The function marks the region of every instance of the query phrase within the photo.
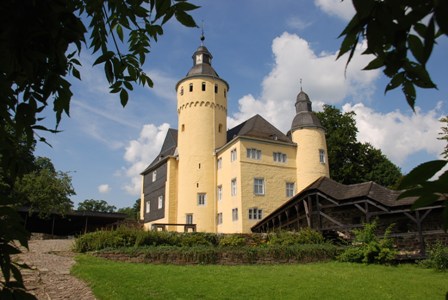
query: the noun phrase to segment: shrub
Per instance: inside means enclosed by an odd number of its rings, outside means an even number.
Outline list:
[[[421,262],[422,266],[430,268],[433,268],[440,271],[447,271],[448,269],[448,247],[443,244],[439,241],[436,243],[428,247],[428,258],[424,260]]]
[[[280,245],[284,246],[302,244],[319,244],[324,242],[324,238],[323,238],[322,234],[310,228],[304,228],[297,232],[293,232],[281,231],[273,233],[268,235],[268,245]]]
[[[219,246],[224,247],[233,247],[242,246],[246,245],[246,241],[245,238],[239,235],[233,234],[226,234],[228,235],[223,235],[219,240]]]
[[[376,236],[377,222],[375,221],[369,224],[365,224],[363,228],[353,230],[355,237],[352,246],[350,246],[342,253],[338,257],[339,261],[347,262],[368,263],[366,264],[374,263],[385,264],[390,263],[394,260],[397,253],[393,246],[393,240],[389,237],[393,224],[388,227],[385,232],[383,238],[380,239]]]
[[[182,246],[186,247],[203,246],[216,246],[218,243],[218,238],[216,234],[207,233],[199,232],[192,232],[188,233],[189,232],[180,234],[181,247]]]

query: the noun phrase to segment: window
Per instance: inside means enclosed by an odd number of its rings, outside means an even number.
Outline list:
[[[231,180],[231,196],[236,196],[237,194],[237,183],[236,178],[235,178]]]
[[[156,181],[157,175],[157,171],[153,171],[152,176],[152,182]]]
[[[204,193],[198,193],[197,196],[198,201],[198,205],[205,205],[206,201],[206,194]]]
[[[180,95],[183,95],[184,94],[184,90],[182,85],[180,92]]]
[[[189,84],[189,91],[192,92],[193,92],[193,84],[191,84],[193,83]]]
[[[261,220],[262,218],[262,210],[257,208],[250,208],[249,211],[249,219],[252,220]]]
[[[215,84],[215,90],[214,88],[215,94],[218,93],[218,86],[219,85]]]
[[[295,190],[295,183],[291,182],[287,182],[286,185],[286,196],[289,198],[293,196],[294,196]]]
[[[233,208],[232,211],[232,221],[237,221],[238,219],[238,208]]]
[[[182,124],[181,126],[181,130],[182,132],[185,131],[185,124]]]
[[[222,213],[218,213],[217,216],[217,224],[222,224],[223,220],[223,218]]]
[[[218,127],[218,132],[221,133],[222,131],[222,124],[219,124]]]
[[[256,149],[252,148],[248,148],[247,151],[247,158],[249,158],[259,160],[261,159],[261,150]]]
[[[325,163],[325,151],[323,149],[319,149],[319,160],[321,163]]]
[[[222,200],[222,185],[219,185],[217,188],[217,197],[218,201],[221,200]]]
[[[262,178],[254,178],[254,194],[257,195],[264,195],[265,191],[264,190],[264,179]]]
[[[163,197],[161,194],[158,198],[158,209],[162,209],[163,207]]]
[[[218,158],[217,163],[217,168],[220,169],[222,168],[222,158]]]
[[[236,160],[237,158],[237,152],[236,148],[235,148],[231,150],[231,160],[232,162]]]
[[[150,202],[149,201],[145,203],[145,211],[146,213],[150,213]]]
[[[205,91],[206,89],[206,83],[204,82],[202,82],[202,91]]]
[[[226,92],[227,92],[225,88],[224,90],[224,97],[226,97]]]
[[[186,214],[186,224],[193,224],[193,214]]]
[[[273,155],[273,160],[276,162],[281,162],[285,163],[287,158],[286,154],[279,152],[274,152]]]

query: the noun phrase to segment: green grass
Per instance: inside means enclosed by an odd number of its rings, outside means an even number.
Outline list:
[[[233,266],[209,265],[191,265],[187,266],[136,264],[111,261],[86,255],[79,255],[72,271],[74,275],[88,282],[98,299],[240,299],[403,299],[443,299],[448,289],[448,274],[411,265],[393,266],[368,265],[334,262],[324,263],[282,265],[255,265]]]

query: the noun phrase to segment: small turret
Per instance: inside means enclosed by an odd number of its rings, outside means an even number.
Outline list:
[[[312,110],[312,104],[307,94],[301,90],[297,96],[295,104],[296,110],[296,115],[293,120],[291,127],[291,135],[292,139],[297,145],[296,164],[297,162],[297,192],[299,192],[317,179],[322,176],[329,177],[329,168],[327,154],[327,149],[325,135],[325,131],[317,117]]]

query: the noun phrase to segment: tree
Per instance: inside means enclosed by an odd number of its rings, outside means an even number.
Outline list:
[[[38,157],[35,162],[36,170],[24,175],[15,185],[15,193],[19,199],[18,204],[30,208],[30,213],[35,212],[41,217],[47,217],[52,213],[65,214],[72,210],[73,204],[69,197],[76,194],[71,183],[71,178],[68,173],[60,171],[56,171],[50,159],[46,158]]]
[[[344,38],[340,48],[338,58],[349,52],[347,64],[349,64],[359,41],[364,39],[367,43],[367,48],[362,54],[367,55],[373,55],[374,59],[363,69],[367,70],[383,68],[383,73],[391,79],[384,91],[392,90],[400,86],[410,107],[414,109],[416,98],[415,86],[422,88],[436,88],[426,68],[426,64],[430,57],[434,46],[441,36],[448,36],[448,1],[417,0],[404,0],[400,1],[390,0],[352,0],[356,13],[340,35]],[[443,214],[445,232],[448,228],[448,171],[443,172],[436,180],[431,180],[448,162],[443,160],[434,160],[419,165],[406,175],[398,186],[399,189],[408,189],[400,195],[399,199],[409,196],[417,197],[412,208],[430,205],[439,200],[444,200],[445,208]]]
[[[440,122],[446,123],[444,124],[446,125],[441,127],[441,132],[438,134],[442,136],[437,139],[442,140],[443,140],[447,142],[447,146],[446,144],[444,150],[441,154],[446,159],[448,159],[448,116],[446,116],[442,118],[441,117]]]
[[[128,215],[128,219],[137,220],[139,220],[140,210],[140,199],[137,199],[133,206],[131,207],[126,207],[118,209],[117,213],[123,213]]]
[[[111,213],[116,211],[116,207],[112,205],[110,205],[104,200],[102,200],[86,199],[78,204],[78,211],[102,212],[104,212]]]
[[[368,143],[359,143],[356,136],[358,131],[354,117],[356,113],[352,112],[343,113],[333,106],[325,105],[323,111],[315,113],[326,130],[326,135],[330,173],[331,178],[341,183],[347,184],[358,183],[368,181],[374,181],[381,185],[390,186],[394,185],[401,177],[400,169],[391,162],[380,150],[375,148]]]
[[[24,148],[28,153],[32,149],[36,140],[45,141],[38,133],[39,130],[56,132],[63,114],[69,115],[71,95],[70,82],[71,78],[81,79],[81,74],[77,68],[80,64],[78,58],[84,43],[97,57],[93,65],[102,65],[112,93],[118,93],[123,107],[128,102],[129,94],[135,84],[152,87],[152,81],[141,69],[150,50],[151,44],[163,34],[162,26],[174,16],[182,24],[189,27],[197,26],[194,20],[187,12],[199,7],[182,0],[40,0],[5,0],[0,2],[0,122],[0,184],[1,189],[0,208],[0,221],[9,224],[20,224],[18,214],[10,207],[15,201],[11,193],[17,180],[24,175],[30,163],[22,159],[19,144],[24,142]],[[11,262],[9,255],[20,250],[12,241],[17,240],[26,247],[26,236],[20,228],[7,225],[8,231],[0,230],[0,265],[4,280],[0,282],[0,298],[13,298],[19,295],[26,295],[20,273]],[[51,103],[56,116],[55,129],[49,129],[42,124],[42,114]],[[16,279],[17,283],[12,284],[11,275]]]
[[[374,59],[363,69],[368,70],[383,68],[383,73],[391,79],[384,92],[400,87],[403,92],[410,107],[414,109],[416,98],[415,86],[422,88],[437,88],[426,68],[426,64],[439,37],[443,35],[448,35],[448,1],[418,0],[403,0],[399,1],[393,0],[352,0],[356,13],[340,35],[344,38],[339,51],[338,58],[349,52],[347,66],[350,62],[358,43],[363,40],[367,40],[367,48],[362,54],[367,55],[373,55]]]

